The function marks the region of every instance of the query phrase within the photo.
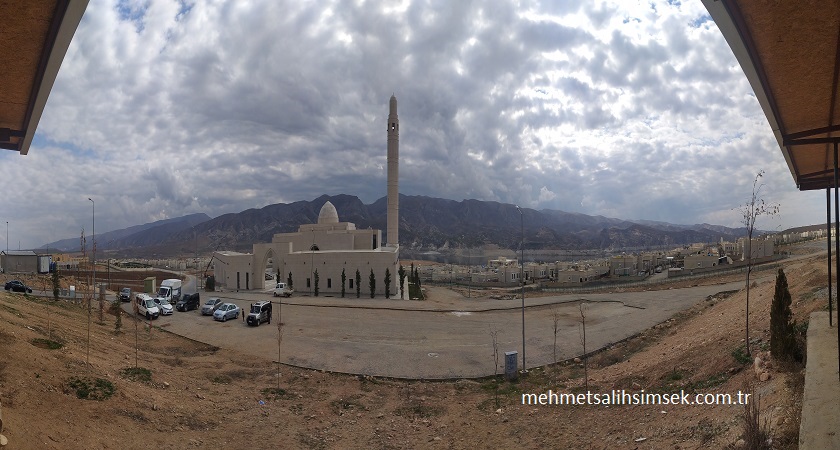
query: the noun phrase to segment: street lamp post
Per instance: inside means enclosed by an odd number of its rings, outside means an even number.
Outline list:
[[[520,214],[521,222],[521,241],[520,246],[521,250],[520,273],[520,281],[522,288],[522,367],[523,373],[526,369],[525,352],[525,294],[524,271],[524,215],[522,209],[517,205],[516,207]]]
[[[92,234],[93,264],[93,280],[94,294],[96,294],[96,251],[95,228],[95,202],[90,198],[87,199],[92,202],[92,228],[93,236]]]
[[[194,255],[194,265],[195,267],[196,279],[198,279],[198,270],[199,266],[198,262],[197,253],[198,248],[197,233],[194,226],[193,225],[194,237],[195,250]],[[198,292],[199,288],[199,281],[196,281],[196,292]]]

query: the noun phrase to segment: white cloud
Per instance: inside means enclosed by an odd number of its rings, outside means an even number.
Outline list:
[[[219,1],[184,2],[172,0],[131,1],[92,0],[64,61],[28,157],[0,153],[0,174],[6,194],[0,206],[14,213],[15,232],[28,247],[74,235],[88,221],[86,197],[97,196],[97,230],[107,230],[200,211],[215,215],[335,193],[354,194],[369,203],[385,195],[385,125],[388,97],[397,93],[401,125],[401,193],[456,199],[475,198],[610,216],[688,223],[729,220],[731,208],[742,202],[755,172],[765,168],[769,195],[782,201],[781,224],[793,226],[821,220],[819,197],[797,193],[753,93],[725,42],[700,2],[457,2],[436,4],[403,1],[384,11],[377,2]]]
[[[546,187],[544,186],[540,188],[538,202],[541,203],[549,202],[553,200],[558,196]]]

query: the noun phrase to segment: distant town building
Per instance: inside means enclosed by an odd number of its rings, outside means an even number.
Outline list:
[[[684,259],[684,267],[686,270],[695,269],[704,269],[713,267],[717,267],[720,263],[720,257],[716,250],[715,252],[711,252],[696,254],[686,255]]]
[[[613,276],[636,276],[639,270],[638,259],[636,255],[618,255],[610,258],[610,274]]]
[[[760,238],[754,238],[750,241],[751,245],[747,246],[747,238],[739,238],[738,243],[739,253],[741,257],[740,260],[747,260],[746,255],[749,249],[753,259],[768,257],[774,255],[774,247],[773,240],[765,237]]]

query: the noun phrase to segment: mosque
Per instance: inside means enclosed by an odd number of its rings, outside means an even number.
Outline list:
[[[346,280],[344,287],[346,297],[355,297],[357,288],[356,271],[360,274],[361,296],[370,297],[369,280],[372,270],[376,283],[376,297],[385,296],[385,271],[390,271],[390,297],[400,298],[398,277],[399,259],[399,196],[398,181],[399,125],[396,96],[390,98],[387,134],[387,243],[382,244],[382,230],[357,229],[353,223],[340,221],[334,205],[328,201],[321,208],[317,223],[300,225],[298,232],[275,234],[270,243],[255,243],[251,254],[225,251],[215,252],[213,257],[217,260],[214,271],[216,282],[223,285],[228,289],[263,290],[267,288],[264,274],[269,262],[273,264],[272,272],[280,271],[282,282],[291,274],[293,286],[297,293],[314,292],[315,271],[317,270],[319,295],[339,296],[342,289],[342,271]]]

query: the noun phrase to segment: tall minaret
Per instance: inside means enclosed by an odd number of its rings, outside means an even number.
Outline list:
[[[387,144],[387,246],[397,247],[399,243],[399,204],[398,173],[399,145],[399,121],[397,111],[397,100],[394,94],[390,99],[390,107],[388,119]]]

